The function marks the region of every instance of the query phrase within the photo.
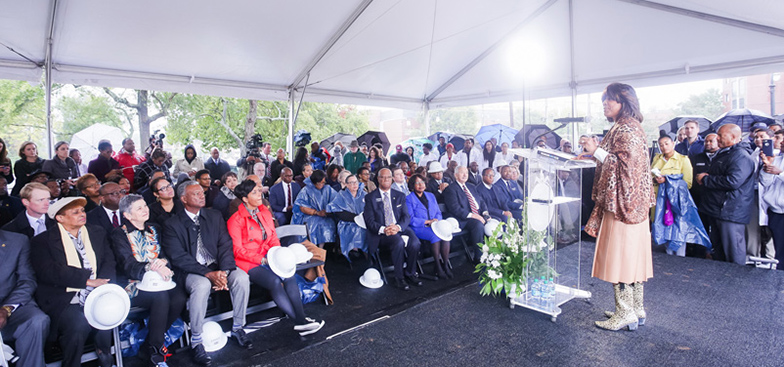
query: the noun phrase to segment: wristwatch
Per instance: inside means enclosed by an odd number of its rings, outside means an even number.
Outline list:
[[[15,309],[11,306],[5,305],[7,306],[3,306],[2,309],[3,310],[7,313],[7,317],[10,317],[12,313],[14,310]]]

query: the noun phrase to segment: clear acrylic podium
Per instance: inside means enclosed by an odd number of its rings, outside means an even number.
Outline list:
[[[520,225],[527,237],[525,248],[529,260],[524,271],[526,282],[526,291],[519,295],[512,294],[509,298],[510,308],[520,306],[550,315],[554,323],[561,312],[560,306],[574,298],[590,298],[592,293],[580,289],[581,217],[583,168],[595,167],[594,161],[572,160],[573,156],[559,151],[534,148],[536,149],[511,149],[513,154],[525,157],[524,163],[520,166],[526,205],[525,217]],[[544,295],[539,297],[534,288],[536,283]],[[551,277],[553,286],[549,286]],[[542,279],[548,286],[542,285]]]

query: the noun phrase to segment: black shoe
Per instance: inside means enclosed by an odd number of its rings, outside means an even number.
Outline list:
[[[406,291],[410,290],[410,288],[406,281],[402,279],[395,278],[395,287],[402,290]]]
[[[444,263],[446,264],[443,264],[443,268],[446,275],[449,279],[452,279],[454,276],[448,264]]]
[[[436,271],[436,276],[440,279],[447,279],[447,277],[448,277],[441,264],[439,264],[441,263],[437,261],[433,263]]]
[[[201,365],[208,366],[211,364],[211,357],[207,353],[204,348],[203,344],[199,344],[192,348],[193,358],[196,363]]]
[[[233,330],[231,333],[231,337],[236,340],[239,345],[247,349],[252,349],[253,347],[252,343],[246,334],[243,329],[239,329],[235,331]]]
[[[111,367],[113,366],[115,361],[114,358],[111,353],[103,352],[99,350],[95,350],[99,361],[99,365],[102,367]]]
[[[423,285],[423,284],[418,275],[413,275],[409,276],[406,276],[405,279],[410,283],[418,287]]]

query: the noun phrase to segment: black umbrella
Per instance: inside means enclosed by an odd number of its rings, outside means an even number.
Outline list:
[[[465,142],[466,139],[469,139],[474,137],[472,135],[460,134],[453,134],[448,141],[448,142],[454,145],[455,151],[456,152],[457,152],[463,149]]]
[[[544,139],[548,148],[557,149],[560,145],[561,137],[544,124],[536,124],[530,125],[526,124],[515,136],[515,140],[520,144],[522,148],[531,148],[535,145],[535,141],[539,139]]]
[[[373,145],[378,143],[382,144],[383,150],[383,155],[386,155],[390,147],[390,143],[385,133],[377,131],[368,131],[358,137],[357,140],[359,144],[365,143],[369,147],[373,146]]]
[[[674,118],[659,126],[660,136],[664,133],[671,137],[675,141],[677,142],[677,131],[684,125],[686,121],[694,120],[698,123],[700,133],[709,131],[712,121],[705,117],[700,115],[682,115]]]
[[[776,122],[776,123],[784,125],[784,114],[780,114],[773,117]]]
[[[357,140],[357,137],[355,135],[351,134],[337,133],[321,141],[320,144],[321,148],[329,149],[335,142],[339,141],[345,146],[343,147],[348,147],[352,140]]]
[[[717,132],[722,125],[731,123],[739,126],[744,133],[749,132],[751,125],[757,122],[762,122],[769,125],[776,121],[770,116],[761,111],[750,109],[735,109],[729,111],[722,115],[712,124],[710,128],[712,132]]]

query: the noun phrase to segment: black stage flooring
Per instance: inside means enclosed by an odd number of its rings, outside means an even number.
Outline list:
[[[614,308],[610,284],[590,277],[593,243],[584,243],[581,256],[582,288],[594,294],[590,300],[573,300],[561,306],[563,311],[554,324],[547,315],[518,307],[511,309],[504,298],[481,297],[472,267],[461,257],[452,259],[456,272],[455,280],[425,281],[424,286],[405,293],[388,285],[374,290],[363,287],[357,282],[367,264],[364,260],[355,261],[354,269],[348,269],[345,259],[329,256],[327,270],[335,304],[331,306],[315,303],[305,305],[309,316],[326,320],[326,326],[318,333],[302,339],[292,330],[293,322],[285,320],[250,334],[256,348],[250,351],[239,348],[233,341],[213,355],[213,366],[442,366],[509,366],[516,365],[580,366],[781,366],[784,361],[784,271],[765,270],[694,258],[679,258],[654,251],[654,276],[646,285],[647,324],[634,332],[611,332],[596,328],[593,322],[602,318],[603,311]],[[194,366],[186,350],[169,359],[169,366]],[[249,316],[249,323],[281,315],[276,309]],[[577,256],[577,246],[569,246],[559,251],[559,260]],[[142,360],[126,357],[126,366],[142,366]],[[373,320],[370,324],[336,335]]]

